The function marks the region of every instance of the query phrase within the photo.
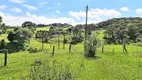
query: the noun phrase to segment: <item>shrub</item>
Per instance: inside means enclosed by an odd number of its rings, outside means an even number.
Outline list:
[[[133,43],[134,45],[142,47],[142,42],[137,42],[139,43]]]
[[[27,49],[28,45],[28,43],[24,42],[25,43],[15,42],[10,42],[8,43],[6,48],[7,48],[9,53],[18,52],[19,51],[23,51]]]
[[[89,39],[85,45],[85,56],[88,57],[95,57],[96,55],[96,51],[98,47],[100,47],[101,44],[99,39],[98,39],[96,35],[92,35]]]
[[[31,47],[28,49],[29,53],[34,53],[38,52],[37,48],[33,48]]]
[[[40,61],[37,62],[36,60],[35,63],[34,62],[33,66],[30,71],[30,75],[27,77],[31,80],[75,80],[75,77],[79,74],[74,74],[72,73],[70,68],[72,67],[69,65],[63,65],[63,63],[60,63],[55,60],[51,63],[47,60],[45,63],[41,63]]]
[[[83,41],[83,37],[72,37],[72,39],[71,44],[75,44],[80,43]]]

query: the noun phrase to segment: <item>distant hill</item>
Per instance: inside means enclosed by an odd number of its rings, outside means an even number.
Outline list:
[[[142,18],[140,17],[129,17],[127,18],[115,18],[104,21],[101,22],[97,24],[99,28],[104,28],[110,25],[117,24],[126,24],[124,25],[131,24],[142,25]]]

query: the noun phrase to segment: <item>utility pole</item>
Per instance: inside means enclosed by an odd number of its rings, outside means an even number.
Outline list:
[[[64,32],[63,37],[64,37],[63,44],[63,49],[65,49],[65,34]]]
[[[43,33],[42,31],[42,52],[44,47],[43,40],[43,35],[44,37]]]
[[[85,33],[84,37],[85,35],[84,47],[84,54],[86,54],[86,48],[87,38],[88,34],[87,36],[88,31],[87,30],[87,26],[88,14],[88,4],[86,7],[86,16],[85,29]]]
[[[58,34],[58,49],[60,49],[60,45],[59,36],[59,32]]]
[[[87,32],[87,26],[88,14],[88,4],[86,7],[86,16],[85,29],[85,42],[87,39],[87,34],[88,30]]]

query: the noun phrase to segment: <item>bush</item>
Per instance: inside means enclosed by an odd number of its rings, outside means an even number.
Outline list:
[[[8,35],[8,37],[7,37],[10,42],[16,41],[20,42],[24,44],[25,41],[29,41],[33,34],[33,33],[30,29],[24,28],[15,28],[14,31],[10,32]]]
[[[63,65],[63,63],[60,63],[55,60],[51,63],[51,60],[50,63],[47,59],[47,61],[44,62],[46,63],[43,63],[39,61],[35,61],[35,63],[34,63],[32,68],[31,68],[29,76],[28,75],[29,80],[75,80],[76,76],[80,74],[76,74],[72,73],[70,68],[71,68],[70,64],[68,65]]]
[[[37,53],[38,52],[37,48],[33,48],[31,47],[28,49],[29,53]]]
[[[101,44],[100,41],[96,36],[97,35],[92,35],[89,39],[85,45],[85,56],[88,57],[96,57],[96,51],[98,47],[100,47]]]
[[[137,42],[139,43],[134,43],[134,45],[142,47],[142,42]]]
[[[7,48],[9,53],[17,52],[27,50],[28,46],[28,43],[24,42],[25,43],[15,42],[10,42],[8,43],[6,48]]]
[[[81,43],[83,41],[83,37],[72,37],[72,40],[70,44],[74,44]]]

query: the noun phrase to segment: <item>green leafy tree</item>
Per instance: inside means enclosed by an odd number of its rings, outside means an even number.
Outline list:
[[[0,15],[0,27],[2,22],[2,17]]]
[[[5,23],[2,23],[2,17],[0,15],[0,29],[2,29],[2,33],[6,33],[7,28],[6,27]]]
[[[34,33],[30,30],[26,28],[18,28],[20,29],[16,30],[14,39],[17,40],[17,41],[22,43],[28,40],[29,41],[33,34]]]
[[[13,42],[15,39],[15,34],[11,31],[8,35],[8,37],[7,37],[10,42]]]
[[[54,33],[54,27],[50,27],[49,32],[50,35],[53,35]]]
[[[47,44],[48,40],[48,36],[49,32],[48,31],[44,31],[40,30],[41,31],[37,31],[36,36],[36,38],[40,39],[42,43],[42,51],[44,48],[44,42],[46,42]]]
[[[36,24],[30,21],[26,21],[22,23],[22,27],[24,28],[28,28],[29,29],[33,32],[35,32],[36,28]]]
[[[15,51],[24,50],[25,50],[25,49],[27,45],[24,44],[31,42],[30,41],[31,36],[32,38],[33,32],[27,28],[19,28],[14,31],[9,33],[8,36],[9,37],[7,37],[10,42],[9,44],[8,42],[8,49],[12,50],[12,52],[15,50]],[[17,49],[13,49],[14,47]]]
[[[0,43],[0,49],[5,49],[6,47],[6,43],[4,39],[2,39]]]
[[[79,28],[78,27],[74,27],[73,29],[73,33],[74,37],[78,37],[80,32]]]

